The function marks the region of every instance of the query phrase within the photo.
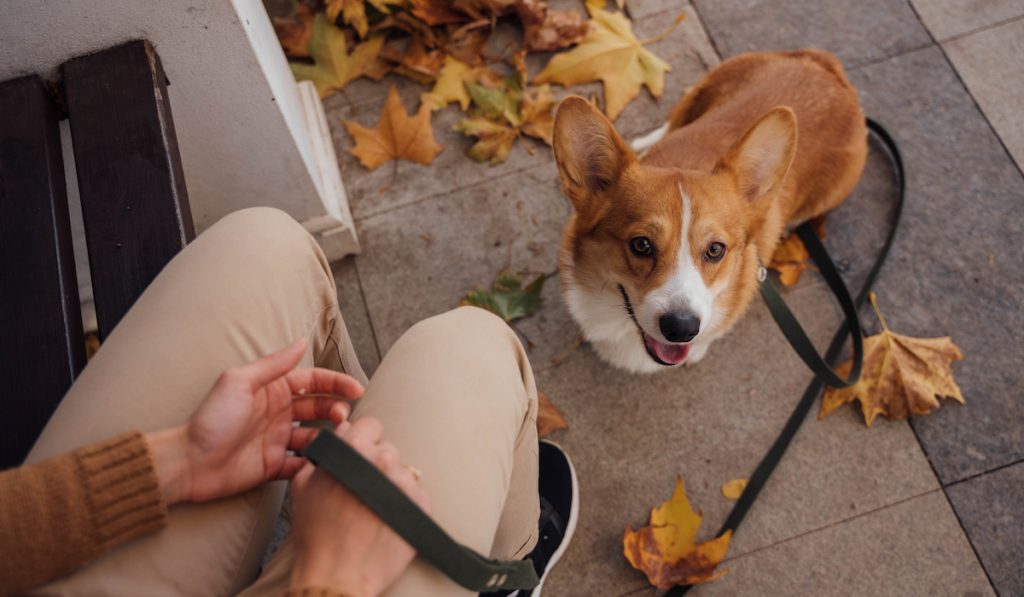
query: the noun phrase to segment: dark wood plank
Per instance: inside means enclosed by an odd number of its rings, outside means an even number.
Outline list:
[[[33,76],[0,83],[0,329],[3,334],[0,351],[0,469],[20,464],[59,402],[85,363],[81,316],[70,229],[57,112],[40,78]]]
[[[195,236],[167,93],[166,79],[158,56],[148,41],[135,41],[64,63],[63,74],[83,213],[100,338],[105,338],[167,262]]]

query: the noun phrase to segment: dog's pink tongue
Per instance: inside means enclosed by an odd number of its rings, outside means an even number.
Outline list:
[[[688,354],[690,348],[690,344],[668,344],[662,343],[645,334],[645,339],[661,361],[671,365],[675,365],[684,361]]]

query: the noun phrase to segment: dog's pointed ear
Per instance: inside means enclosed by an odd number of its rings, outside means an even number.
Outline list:
[[[752,127],[733,146],[719,162],[715,171],[729,171],[735,179],[741,194],[751,201],[755,201],[770,192],[782,182],[790,167],[795,153],[797,140],[797,123],[795,115],[789,107],[780,106],[771,110]]]
[[[571,96],[562,101],[557,110],[554,126],[553,150],[563,187],[578,213],[587,213],[593,210],[595,198],[613,185],[628,165],[637,158],[618,134],[609,120],[589,102],[579,96]]]

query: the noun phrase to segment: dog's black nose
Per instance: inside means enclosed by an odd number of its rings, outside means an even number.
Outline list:
[[[700,328],[700,319],[689,313],[667,313],[660,318],[659,323],[660,329],[665,338],[671,342],[688,342],[694,338],[698,333]]]

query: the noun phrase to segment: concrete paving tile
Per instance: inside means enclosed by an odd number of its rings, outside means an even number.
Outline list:
[[[711,537],[734,504],[721,496],[720,487],[725,481],[748,476],[782,427],[811,376],[782,338],[765,307],[758,301],[733,332],[714,345],[705,360],[693,368],[645,376],[625,374],[604,364],[586,347],[576,360],[537,372],[538,382],[567,417],[570,428],[553,436],[573,458],[581,484],[581,515],[577,534],[548,585],[555,594],[619,594],[644,585],[641,577],[629,567],[621,553],[622,530],[628,525],[644,525],[649,508],[670,496],[675,475],[684,474],[691,501],[705,513],[701,536]],[[938,483],[907,423],[883,423],[867,430],[856,411],[848,408],[821,422],[810,416],[736,536],[730,553],[735,557],[935,489]],[[824,287],[812,286],[787,294],[787,299],[819,347],[839,324],[839,313]]]
[[[725,565],[729,570],[722,579],[695,588],[692,595],[742,595],[746,596],[803,595],[829,596],[848,595],[870,595],[880,597],[914,595],[951,595],[978,596],[995,594],[941,491],[936,491],[745,556],[727,561]]]
[[[625,4],[628,15],[635,20],[640,19],[665,11],[682,11],[688,4],[687,0],[626,0]]]
[[[893,330],[917,337],[951,335],[966,357],[953,368],[968,403],[963,408],[951,402],[932,415],[913,420],[913,426],[943,484],[1024,459],[1024,403],[1016,398],[1022,379],[1020,359],[1024,345],[1024,272],[1019,265],[1024,262],[1024,220],[1019,216],[1024,196],[1024,180],[938,48],[932,47],[853,71],[851,78],[860,91],[866,112],[882,121],[899,141],[908,169],[908,192],[903,225],[877,286],[881,306]],[[860,229],[870,228],[870,224],[850,223]]]
[[[973,31],[1024,15],[1024,4],[1017,0],[911,0],[912,5],[930,32],[937,40],[942,41],[958,35]]]
[[[1024,484],[1024,463],[1019,463],[951,486],[946,489],[950,501],[991,579],[1000,595],[1024,595],[1024,568],[1021,555],[1024,551],[1024,494],[1020,491]]]
[[[1024,52],[1024,18],[947,42],[943,47],[971,94],[1018,164],[1024,168],[1024,71],[1024,62],[1020,59]],[[1017,2],[1018,7],[1024,14],[1024,2]]]
[[[671,65],[672,70],[665,74],[665,85],[661,100],[655,100],[645,88],[641,89],[640,95],[624,109],[615,122],[616,128],[627,140],[661,126],[665,122],[672,107],[681,100],[686,90],[698,82],[708,70],[718,64],[718,57],[693,6],[688,4],[677,3],[668,10],[636,19],[633,26],[636,37],[642,40],[651,38],[665,32],[680,12],[686,15],[685,19],[673,33],[661,41],[645,47]]]
[[[379,363],[380,359],[369,316],[362,294],[354,257],[350,257],[331,265],[337,287],[339,306],[345,320],[345,323],[361,366],[368,377],[372,375]]]
[[[354,107],[345,107],[329,112],[328,118],[344,182],[354,216],[358,220],[412,203],[424,198],[449,192],[515,171],[551,161],[549,148],[542,143],[529,139],[517,141],[507,161],[495,166],[475,162],[464,155],[474,141],[451,128],[464,117],[458,107],[452,106],[435,113],[432,118],[436,141],[445,148],[429,166],[412,163],[404,160],[385,164],[372,172],[363,167],[350,152],[355,145],[340,121],[350,118],[366,126],[374,126],[383,104],[381,100]],[[415,99],[403,98],[407,111],[417,106],[420,89],[416,89]],[[354,110],[358,112],[354,117],[347,115]]]
[[[383,353],[415,322],[455,307],[465,293],[477,286],[489,287],[498,271],[509,268],[530,277],[557,269],[557,250],[562,228],[569,213],[569,203],[562,196],[554,165],[548,164],[454,192],[360,221],[358,228],[364,251],[356,260],[379,347]],[[534,363],[546,364],[554,357],[571,352],[577,333],[557,295],[557,279],[550,279],[545,287],[542,313],[516,324],[535,345],[529,354]]]
[[[717,48],[724,58],[751,50],[776,50],[815,47],[835,52],[848,68],[929,44],[931,40],[908,3],[885,0],[864,0],[856,3],[842,0],[695,0],[696,6]]]

